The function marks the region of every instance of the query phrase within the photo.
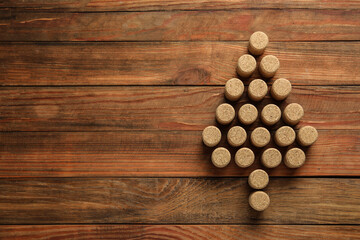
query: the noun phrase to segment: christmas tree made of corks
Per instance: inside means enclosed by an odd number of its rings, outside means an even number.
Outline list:
[[[252,165],[255,160],[255,155],[253,150],[247,147],[242,147],[249,136],[250,142],[255,149],[260,149],[261,154],[260,159],[263,166],[267,169],[275,168],[283,161],[288,168],[299,168],[305,163],[306,157],[305,153],[301,148],[292,146],[295,141],[302,147],[307,147],[313,144],[318,138],[318,132],[313,126],[304,126],[295,131],[293,128],[300,121],[304,114],[303,107],[297,103],[288,104],[282,111],[277,105],[287,98],[291,92],[292,88],[291,82],[283,77],[275,80],[270,88],[270,94],[276,104],[267,104],[260,111],[253,104],[249,103],[243,104],[237,112],[231,104],[227,103],[220,104],[217,108],[215,114],[217,122],[221,125],[228,125],[232,123],[237,115],[239,126],[233,126],[225,134],[229,145],[237,149],[234,159],[238,167],[242,168],[246,168]],[[247,79],[252,76],[257,66],[256,59],[253,57],[262,55],[269,42],[268,37],[265,33],[259,31],[252,34],[249,41],[248,49],[250,54],[243,54],[238,60],[236,70],[241,79]],[[266,171],[261,169],[257,169],[249,174],[248,182],[251,188],[256,190],[249,195],[249,203],[252,208],[257,211],[264,211],[270,204],[270,197],[266,192],[262,191],[269,183],[269,177]],[[202,133],[202,138],[204,143],[207,147],[216,148],[212,151],[211,158],[213,165],[219,168],[224,168],[229,164],[232,158],[230,151],[224,147],[216,147],[221,140],[222,134],[219,128],[215,126],[207,126]],[[258,67],[259,72],[263,79],[269,79],[273,77],[280,66],[280,63],[277,57],[272,55],[267,55],[262,57]],[[255,79],[250,82],[247,90],[247,94],[250,100],[254,103],[262,101],[265,97],[269,90],[267,83],[261,79]],[[232,103],[236,103],[240,99],[244,92],[244,84],[239,78],[232,78],[225,83],[225,98]],[[244,128],[254,123],[259,118],[264,126],[257,127],[252,130],[247,132]],[[267,128],[274,126],[281,118],[286,125],[277,128],[272,135]],[[272,137],[277,146],[266,148]],[[285,155],[280,152],[278,148],[286,148]]]

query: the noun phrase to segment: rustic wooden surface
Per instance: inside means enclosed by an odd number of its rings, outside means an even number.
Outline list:
[[[107,0],[35,0],[29,1],[11,0],[0,3],[0,239],[307,239],[360,239],[360,67],[360,0],[331,1],[319,0],[278,1],[222,0],[173,0],[129,1]],[[223,102],[223,85],[228,79],[236,76],[235,68],[238,57],[247,52],[247,41],[251,33],[258,30],[266,31],[271,41],[265,53],[277,55],[282,65],[274,78],[286,77],[294,84],[293,92],[285,102],[279,104],[282,109],[287,103],[298,102],[304,107],[305,116],[298,126],[311,125],[319,129],[319,139],[312,147],[305,149],[308,161],[301,169],[291,170],[282,165],[270,172],[270,184],[266,189],[271,199],[270,208],[260,214],[251,210],[246,201],[251,191],[246,182],[249,172],[261,166],[258,158],[262,150],[254,149],[257,154],[255,166],[240,170],[233,161],[224,169],[215,169],[210,162],[211,149],[201,144],[201,129],[215,123],[214,114],[217,105]],[[268,97],[257,105],[259,109],[273,101]],[[235,108],[248,101],[246,93]],[[280,123],[269,129],[273,133]],[[248,131],[262,123],[256,122]],[[228,146],[223,138],[221,145]]]

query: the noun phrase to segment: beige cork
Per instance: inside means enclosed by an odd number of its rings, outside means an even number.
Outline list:
[[[257,56],[262,54],[267,46],[269,41],[268,37],[264,32],[258,31],[252,34],[249,40],[249,46],[248,48],[250,53]]]
[[[229,151],[226,148],[222,147],[217,147],[212,153],[211,158],[213,165],[219,168],[221,168],[225,167],[229,164],[231,159],[231,155]]]
[[[301,105],[297,103],[292,103],[288,105],[284,109],[282,117],[284,122],[290,125],[296,125],[300,121],[304,114],[304,111]]]
[[[281,111],[279,107],[274,104],[268,104],[262,109],[261,114],[261,119],[263,123],[270,126],[271,125],[273,125],[279,121],[281,117]]]
[[[256,61],[254,57],[248,54],[244,54],[238,59],[237,68],[237,72],[239,75],[240,76],[244,78],[248,78],[254,72],[256,68]]]
[[[245,125],[249,125],[253,123],[254,123],[258,116],[258,111],[256,107],[254,105],[250,104],[244,104],[244,105],[240,107],[238,114],[238,118],[241,123]]]
[[[244,86],[243,82],[239,79],[235,78],[231,78],[233,79],[228,80],[225,85],[225,96],[228,100],[232,101],[236,101],[239,100],[242,95],[244,91]]]
[[[284,159],[284,163],[287,167],[292,168],[298,168],[302,166],[305,163],[306,157],[305,153],[299,148],[292,148],[286,152]]]
[[[267,93],[268,91],[268,87],[264,80],[258,79],[254,79],[256,80],[251,81],[248,88],[248,94],[250,99],[254,101],[259,101],[263,99]]]
[[[226,125],[230,123],[234,119],[235,115],[235,111],[233,107],[230,104],[224,103],[220,105],[219,105],[216,110],[216,120],[221,124]]]
[[[288,126],[283,126],[276,130],[274,138],[275,140],[275,142],[278,146],[283,147],[291,145],[295,140],[296,135],[294,130],[290,127]]]
[[[238,147],[240,146],[246,141],[247,135],[246,131],[242,127],[238,126],[234,126],[228,131],[227,138],[229,144],[234,147]]]
[[[269,177],[268,175],[264,170],[260,169],[257,169],[250,173],[248,180],[249,186],[255,189],[262,189],[266,187],[268,185],[269,181]]]
[[[250,138],[253,145],[257,147],[263,147],[267,145],[270,141],[271,136],[270,135],[269,131],[266,128],[262,127],[256,127],[252,132]]]
[[[283,100],[288,97],[291,92],[292,88],[290,81],[284,78],[279,78],[281,79],[277,79],[272,85],[270,89],[270,92],[272,96],[274,99],[279,101]]]
[[[249,196],[249,204],[254,210],[259,211],[264,211],[270,204],[270,200],[269,195],[262,191],[256,191]]]
[[[255,157],[255,156],[252,150],[248,148],[245,147],[238,150],[235,155],[235,162],[238,166],[242,168],[246,168],[250,166],[254,163]]]
[[[270,78],[273,77],[280,66],[280,62],[279,62],[278,58],[272,55],[268,55],[261,59],[259,68],[261,75],[266,78]]]
[[[263,152],[261,157],[261,161],[264,166],[268,168],[274,168],[280,165],[282,158],[280,151],[275,148],[268,148]]]
[[[314,127],[310,126],[304,126],[299,129],[297,136],[297,142],[302,146],[309,146],[313,144],[317,139],[318,137],[318,133],[316,129]]]
[[[217,145],[220,142],[221,138],[221,132],[217,127],[213,126],[209,126],[205,128],[202,133],[202,138],[205,145],[209,147],[213,147]]]

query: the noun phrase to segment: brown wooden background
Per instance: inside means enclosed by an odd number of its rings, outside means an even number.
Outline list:
[[[207,0],[196,1],[180,0],[159,1],[69,0],[6,0],[0,2],[0,239],[274,239],[360,239],[360,1],[299,0],[295,1]],[[298,102],[304,106],[305,116],[299,126],[310,124],[319,130],[319,141],[307,151],[308,160],[302,168],[292,171],[282,166],[270,172],[270,183],[266,190],[271,198],[271,206],[259,215],[250,209],[247,200],[250,191],[245,177],[260,164],[245,170],[240,169],[232,162],[226,169],[216,170],[209,161],[211,151],[201,144],[201,130],[214,122],[214,110],[223,101],[223,85],[227,79],[236,76],[235,67],[238,57],[246,52],[247,42],[251,33],[258,30],[266,31],[271,41],[265,53],[277,55],[282,65],[275,77],[286,77],[293,82],[293,92],[286,102]],[[258,107],[272,101],[268,97]],[[237,107],[247,100],[245,95]]]

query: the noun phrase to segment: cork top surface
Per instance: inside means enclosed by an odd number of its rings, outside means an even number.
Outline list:
[[[299,148],[292,148],[286,152],[284,160],[285,165],[290,168],[296,168],[300,167],[305,163],[306,157],[305,153]]]
[[[310,126],[305,126],[301,128],[300,128],[298,132],[298,141],[300,145],[305,146],[309,146],[313,144],[316,141],[318,137],[318,133],[317,131],[314,127]]]
[[[284,110],[283,113],[283,119],[286,123],[290,125],[294,125],[298,123],[300,121],[304,114],[304,111],[301,105],[297,103],[292,103],[288,105],[287,105]]]
[[[261,189],[265,188],[268,184],[269,180],[269,176],[268,175],[265,171],[261,169],[257,169],[250,173],[249,177],[248,182],[251,187],[255,189]]]
[[[273,104],[268,104],[262,109],[261,116],[262,121],[267,125],[273,125],[279,121],[281,117],[281,111],[279,107],[277,105]]]
[[[282,156],[279,150],[275,148],[268,148],[262,153],[261,160],[263,165],[268,168],[274,168],[280,165],[282,158]]]
[[[255,79],[249,83],[248,92],[250,98],[255,101],[258,101],[264,98],[268,90],[268,87],[264,80],[259,79]]]
[[[239,126],[234,126],[228,131],[227,138],[228,142],[231,146],[236,147],[240,146],[245,142],[247,137],[247,133],[246,133],[245,129]]]
[[[295,140],[296,135],[294,130],[291,127],[287,126],[281,126],[275,133],[275,141],[278,146],[282,147],[291,145]]]
[[[245,147],[238,150],[235,155],[235,162],[239,167],[244,168],[251,166],[253,164],[255,157],[255,156],[252,150],[248,148]]]
[[[211,158],[212,162],[216,167],[221,168],[225,167],[226,166],[230,163],[231,158],[231,154],[230,153],[226,148],[222,147],[217,147],[212,153]]]
[[[217,127],[213,126],[209,126],[205,128],[202,133],[202,138],[205,145],[209,147],[213,147],[217,145],[220,142],[221,138],[221,132]]]
[[[257,31],[252,34],[249,40],[249,43],[252,49],[261,50],[265,49],[269,42],[268,36],[263,32],[259,31]]]
[[[228,124],[234,119],[235,115],[235,111],[233,107],[230,104],[224,103],[220,105],[219,105],[216,110],[216,117],[217,121],[221,124]]]
[[[225,85],[225,96],[228,100],[232,101],[236,101],[240,98],[244,91],[244,86],[243,82],[239,79],[235,78],[231,78],[233,79],[228,80]]]
[[[251,142],[252,142],[254,146],[259,147],[263,147],[269,143],[271,137],[269,132],[266,128],[262,127],[258,127],[254,129],[251,134]]]
[[[262,74],[266,77],[271,76],[277,71],[280,66],[280,63],[277,57],[273,55],[268,55],[263,58],[262,59],[260,63],[260,67]]]
[[[238,69],[245,73],[250,73],[254,72],[254,71],[256,67],[256,61],[254,57],[248,54],[243,54],[238,60]]]
[[[286,98],[290,93],[292,89],[292,85],[291,85],[290,81],[284,78],[278,78],[272,85],[271,90],[271,94],[274,99],[278,100],[282,100]]]
[[[270,204],[270,199],[269,197],[265,192],[261,191],[256,191],[249,196],[249,203],[252,208],[257,211],[264,211]]]
[[[244,105],[240,107],[239,111],[238,116],[240,122],[246,125],[252,124],[257,119],[258,115],[258,111],[257,109],[254,105],[250,104],[244,104]]]

